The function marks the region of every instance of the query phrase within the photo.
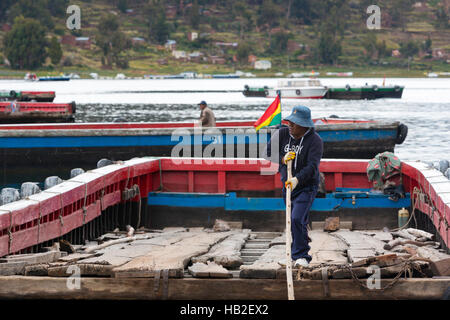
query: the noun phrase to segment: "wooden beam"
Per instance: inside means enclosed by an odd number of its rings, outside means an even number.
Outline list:
[[[144,278],[81,278],[80,289],[68,289],[66,278],[44,277],[9,276],[0,278],[0,299],[83,299],[87,300],[98,299],[120,300],[127,299],[161,299],[159,293],[154,291],[155,282]],[[238,278],[226,279],[203,279],[187,278],[181,279],[169,278],[168,283],[168,299],[197,300],[207,300],[211,299],[222,300],[250,300],[254,299],[283,300],[287,299],[285,279],[242,279]],[[445,291],[450,285],[450,278],[421,278],[417,279],[401,279],[391,288],[384,291],[362,289],[353,279],[329,279],[329,299],[369,300],[374,299],[441,299]],[[295,298],[300,299],[325,299],[322,280],[294,280]],[[381,279],[381,288],[389,284],[393,279]]]

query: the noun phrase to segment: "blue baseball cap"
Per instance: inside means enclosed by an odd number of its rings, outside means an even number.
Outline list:
[[[206,101],[202,101],[197,105],[207,105]]]
[[[290,121],[300,126],[305,127],[314,127],[314,123],[311,118],[311,112],[309,108],[305,106],[295,106],[292,111],[291,115],[290,115],[286,118],[284,120]]]

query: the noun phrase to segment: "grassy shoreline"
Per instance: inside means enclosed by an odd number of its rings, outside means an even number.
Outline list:
[[[327,71],[336,73],[343,72],[353,72],[353,76],[344,78],[421,78],[427,78],[428,71],[420,70],[407,70],[400,68],[388,68],[384,67],[372,68],[356,68],[352,67],[344,68],[311,66],[306,68],[272,71],[262,71],[244,68],[231,68],[226,66],[216,67],[218,66],[209,67],[209,65],[201,65],[197,68],[190,65],[185,67],[181,66],[164,70],[165,72],[156,72],[156,70],[151,70],[135,69],[131,68],[127,69],[112,69],[108,70],[102,69],[89,69],[84,67],[80,68],[69,67],[52,70],[44,68],[36,70],[15,70],[0,67],[0,79],[5,80],[9,79],[14,80],[23,80],[26,73],[35,73],[38,77],[49,76],[57,76],[61,74],[68,74],[73,73],[77,74],[83,79],[91,79],[90,73],[96,73],[101,77],[110,77],[114,78],[117,74],[121,73],[128,77],[133,78],[144,77],[144,75],[161,75],[178,74],[186,71],[197,72],[197,74],[225,74],[234,73],[238,70],[251,73],[257,78],[263,78],[286,77],[292,73],[309,73],[313,71],[320,74],[316,77],[325,78],[342,78],[341,76],[333,75],[326,75]],[[450,66],[441,70],[431,71],[436,73],[443,72],[450,72]],[[449,78],[450,76],[439,75],[439,78]],[[284,74],[281,76],[276,74],[280,72]]]

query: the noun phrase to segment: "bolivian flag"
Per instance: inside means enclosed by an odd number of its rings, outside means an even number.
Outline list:
[[[277,95],[276,99],[275,99],[265,112],[253,125],[257,131],[262,128],[267,126],[280,125],[281,123],[281,100],[280,95]]]

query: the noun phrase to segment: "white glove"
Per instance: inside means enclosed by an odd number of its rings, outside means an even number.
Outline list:
[[[298,179],[296,177],[292,177],[294,178],[289,179],[285,182],[285,186],[287,190],[288,186],[290,187],[291,191],[295,189],[298,184]]]

